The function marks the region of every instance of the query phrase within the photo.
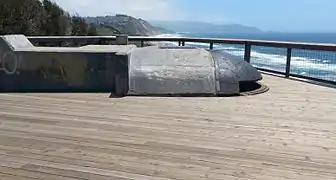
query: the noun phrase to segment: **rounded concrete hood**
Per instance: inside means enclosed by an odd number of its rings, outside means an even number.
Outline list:
[[[163,48],[155,46],[154,47],[136,48],[131,52],[129,64],[129,95],[184,95],[196,94],[213,95],[230,95],[239,94],[240,90],[239,86],[240,82],[255,82],[262,79],[261,74],[253,67],[248,63],[234,56],[224,53],[220,53],[215,51],[211,52],[204,49],[192,48],[176,47]]]

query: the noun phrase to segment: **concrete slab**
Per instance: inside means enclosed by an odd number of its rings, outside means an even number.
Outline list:
[[[23,49],[34,48],[34,45],[25,37],[27,36],[21,35],[8,35],[6,36],[1,36],[1,38],[5,45],[9,46],[10,49],[14,51],[19,51],[17,50]]]

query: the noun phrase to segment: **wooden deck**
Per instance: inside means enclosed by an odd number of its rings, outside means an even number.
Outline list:
[[[220,98],[178,98],[130,97],[119,99],[110,99],[108,94],[0,94],[0,180],[7,180],[59,180],[82,179],[96,180],[105,179],[163,180],[172,179],[180,180],[213,179],[221,180],[240,179],[254,179],[263,180],[270,179],[327,180],[336,178],[336,89],[265,75],[263,83],[271,87],[269,92],[255,96]]]

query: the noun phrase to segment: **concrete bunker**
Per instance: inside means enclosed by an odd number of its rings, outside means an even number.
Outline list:
[[[137,48],[132,51],[129,65],[130,83],[129,95],[196,95],[194,94],[203,95],[224,96],[237,95],[245,91],[251,91],[260,88],[257,83],[262,77],[260,72],[245,61],[225,53],[214,51],[209,51],[204,49],[187,47],[165,47],[151,46],[153,47]]]
[[[160,96],[197,96],[201,95],[208,96],[226,96],[237,95],[255,85],[262,77],[259,71],[245,61],[228,54],[198,48],[178,47],[168,47],[152,46],[140,48],[133,45],[91,45],[80,47],[34,47],[24,35],[8,35],[0,37],[0,92],[110,92],[115,95],[120,96],[134,95],[141,96],[155,95]]]

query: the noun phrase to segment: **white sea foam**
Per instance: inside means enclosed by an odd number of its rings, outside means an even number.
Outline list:
[[[173,42],[166,41],[162,42],[152,42],[152,44],[154,44],[162,46],[178,46],[177,42]],[[161,35],[157,35],[154,37],[163,38],[177,38],[182,36],[179,34],[159,34]]]
[[[336,71],[336,66],[331,66],[325,63],[319,59],[310,58],[302,57],[292,57],[291,60],[291,64],[292,68],[303,69],[312,69],[319,70],[332,71]],[[260,64],[272,65],[284,67],[286,66],[286,56],[282,55],[274,55],[261,53],[253,51],[251,54],[252,61],[256,61]]]
[[[323,79],[336,81],[336,65],[325,64],[330,60],[324,60],[311,58],[301,57],[291,57],[291,69],[292,73],[296,73],[301,75],[310,76]],[[275,70],[285,71],[286,63],[286,56],[282,55],[274,55],[256,52],[252,50],[251,55],[251,63],[256,66],[260,68],[270,69]],[[232,54],[228,50],[227,54],[228,53]],[[233,55],[238,53],[234,52]]]
[[[167,38],[165,37],[169,38],[180,37],[182,37],[181,34],[175,34],[177,33],[173,34],[162,34],[154,36],[156,37],[162,37]]]
[[[326,59],[309,58],[305,57],[299,57],[295,56],[291,58],[291,69],[293,73],[297,73],[301,75],[310,76],[330,80],[336,81],[336,65],[330,65],[331,59],[326,60]],[[286,63],[287,59],[285,55],[269,54],[259,52],[255,51],[251,51],[251,63],[256,66],[260,68],[276,70],[281,71],[285,71]],[[233,46],[231,47],[225,47],[217,48],[229,54],[243,58],[244,56],[244,48],[238,48]]]

